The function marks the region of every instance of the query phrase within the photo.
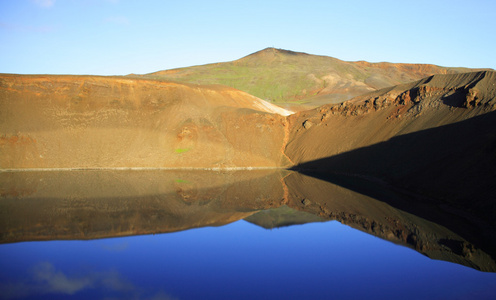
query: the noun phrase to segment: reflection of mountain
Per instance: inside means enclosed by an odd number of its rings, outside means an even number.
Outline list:
[[[413,202],[418,200],[404,194],[398,194],[365,180],[360,181],[356,178],[326,177],[324,180],[295,173],[284,178],[289,190],[288,206],[300,210],[312,213],[331,220],[337,220],[342,223],[365,232],[401,245],[409,247],[431,258],[451,261],[485,271],[496,271],[494,233],[490,228],[480,224],[477,219],[467,219],[452,212],[452,206],[439,206],[429,203]]]
[[[270,229],[280,227],[302,224],[310,223],[315,222],[322,222],[327,220],[314,214],[303,211],[299,211],[291,208],[287,206],[281,206],[281,207],[265,210],[256,213],[250,216],[244,218],[244,220],[256,225],[260,226],[266,229]]]
[[[228,172],[198,171],[120,171],[8,172],[0,173],[0,217],[1,243],[35,240],[68,239],[89,239],[130,235],[172,232],[198,227],[223,225],[243,218],[267,228],[320,220],[336,220],[355,228],[382,238],[414,249],[432,258],[450,261],[486,271],[496,271],[494,246],[485,244],[484,240],[494,240],[491,232],[487,233],[478,224],[451,213],[449,207],[440,208],[432,204],[402,206],[409,198],[380,188],[370,183],[359,185],[354,181],[353,189],[363,191],[359,193],[343,188],[347,184],[335,179],[340,185],[333,184],[330,179],[322,180],[292,172],[262,171]],[[451,220],[459,226],[453,226],[445,220]]]

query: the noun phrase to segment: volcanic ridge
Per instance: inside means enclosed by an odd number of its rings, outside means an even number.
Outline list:
[[[116,77],[57,75],[0,75],[0,169],[172,168],[224,169],[229,168],[298,168],[368,176],[389,182],[408,181],[413,187],[420,178],[437,178],[450,183],[450,176],[438,176],[446,169],[470,175],[469,181],[484,169],[486,177],[492,178],[494,135],[491,129],[494,123],[496,73],[492,71],[462,72],[468,69],[420,65],[356,62],[346,62],[333,58],[271,48],[267,48],[236,61],[153,73],[155,77],[169,74],[171,79],[186,81],[185,77],[220,78],[227,68],[244,67],[247,72],[245,78],[260,88],[271,86],[273,91],[281,86],[264,77],[266,68],[279,78],[282,70],[306,64],[308,69],[289,73],[292,79],[304,81],[310,68],[322,76],[321,69],[338,74],[352,94],[361,93],[352,99],[336,103],[332,102],[316,108],[295,113],[234,88],[215,84],[205,85],[151,79],[151,74],[138,77]],[[341,90],[337,85],[327,85],[319,94]],[[295,85],[300,94],[312,89]],[[376,156],[362,155],[365,150],[373,150]],[[281,77],[277,83],[284,83],[287,78]],[[449,130],[461,127],[455,134]],[[397,85],[390,85],[402,81],[410,82]],[[380,84],[373,79],[381,77]],[[357,84],[365,89],[355,89]],[[445,73],[426,76],[432,73]]]

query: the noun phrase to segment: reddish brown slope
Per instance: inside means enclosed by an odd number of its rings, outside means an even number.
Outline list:
[[[282,116],[274,113],[280,112],[257,98],[232,88],[217,86],[203,86],[121,78],[86,76],[48,76],[0,75],[0,169],[42,168],[114,168],[118,167],[189,168],[268,167],[284,166],[288,163],[281,153],[286,119]]]

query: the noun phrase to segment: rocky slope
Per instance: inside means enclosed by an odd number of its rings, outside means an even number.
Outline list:
[[[285,117],[289,112],[243,92],[222,86],[202,86],[113,77],[75,76],[7,75],[0,75],[0,169],[50,168],[178,168],[274,167],[288,164],[281,150],[286,132]]]
[[[411,83],[387,88],[360,96],[340,104],[333,104],[325,105],[315,109],[297,113],[289,118],[292,126],[290,141],[286,147],[287,153],[296,164],[329,156],[388,140],[392,137],[411,133],[458,122],[489,113],[496,110],[496,72],[477,72],[454,75],[436,75]],[[319,142],[310,143],[311,140]]]
[[[493,200],[496,193],[496,155],[496,135],[494,129],[496,122],[496,72],[477,72],[455,75],[437,75],[412,83],[385,89],[359,97],[339,105],[328,105],[310,111],[302,112],[290,117],[292,129],[286,149],[286,154],[299,169],[344,174],[372,179],[434,199],[456,203],[464,211],[477,211],[483,214],[486,220],[496,225],[493,217],[496,213],[496,205]]]
[[[451,74],[474,71],[466,68],[450,68],[427,64],[371,63],[363,61],[353,62],[343,61],[332,57],[313,55],[304,53],[272,48],[268,48],[234,61],[161,71],[141,76],[149,78],[204,84],[222,84],[239,89],[261,98],[272,101],[281,105],[289,105],[300,110],[305,108],[314,107],[329,103],[338,103],[368,92],[400,84],[418,80],[434,74]]]

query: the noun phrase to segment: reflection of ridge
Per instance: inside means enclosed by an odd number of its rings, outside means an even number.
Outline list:
[[[225,172],[203,171],[88,171],[54,172],[0,172],[0,242],[5,243],[36,240],[71,239],[88,239],[171,232],[206,226],[219,226],[243,219],[266,228],[326,220],[337,220],[352,227],[398,244],[410,247],[432,258],[447,260],[485,271],[495,271],[496,267],[494,260],[482,250],[478,243],[472,244],[460,236],[459,231],[451,231],[432,219],[428,220],[412,214],[413,210],[398,210],[391,199],[408,203],[403,197],[389,191],[379,189],[372,184],[353,182],[356,186],[349,186],[354,190],[364,189],[373,192],[359,193],[333,183],[330,179],[322,180],[293,172],[268,170]],[[457,229],[464,233],[478,235],[471,227]],[[436,212],[435,216],[447,219],[450,215]]]
[[[34,240],[75,239],[90,239],[145,234],[172,232],[199,227],[224,225],[244,218],[259,210],[279,206],[283,193],[280,181],[283,175],[279,171],[261,170],[248,172],[180,171],[94,171],[24,172],[0,173],[0,242],[5,243]]]
[[[383,201],[397,208],[446,227],[489,253],[496,253],[496,242],[495,235],[496,225],[494,217],[496,210],[494,199],[496,192],[495,178],[496,160],[494,153],[496,146],[496,136],[493,131],[496,120],[496,112],[492,112],[455,123],[393,137],[387,141],[298,165],[294,169],[298,171],[342,186]],[[357,175],[363,178],[377,178],[396,188],[413,193],[404,197],[385,197],[372,188],[365,187],[375,185],[364,180],[357,185]],[[342,177],[330,174],[348,174],[355,177],[344,181]],[[452,243],[443,244],[457,253],[459,246],[451,247]],[[465,252],[471,252],[463,247]],[[413,196],[414,193],[422,196]]]
[[[367,181],[328,175],[324,177],[312,177],[303,175],[299,173],[293,173],[286,178],[286,183],[290,189],[290,197],[288,206],[318,215],[331,220],[336,220],[344,224],[395,243],[409,247],[431,258],[449,261],[465,265],[482,271],[496,271],[496,263],[494,259],[494,251],[490,252],[486,246],[485,239],[488,234],[472,224],[460,223],[455,229],[460,231],[452,231],[434,220],[430,221],[411,213],[412,211],[416,213],[428,211],[431,217],[435,217],[442,221],[453,218],[453,214],[437,209],[432,205],[414,204],[409,197],[387,190]],[[388,203],[401,204],[411,210],[399,210]],[[459,232],[470,235],[471,239],[467,239],[461,236]],[[303,199],[311,204],[305,205]],[[453,222],[460,221],[456,218]]]

